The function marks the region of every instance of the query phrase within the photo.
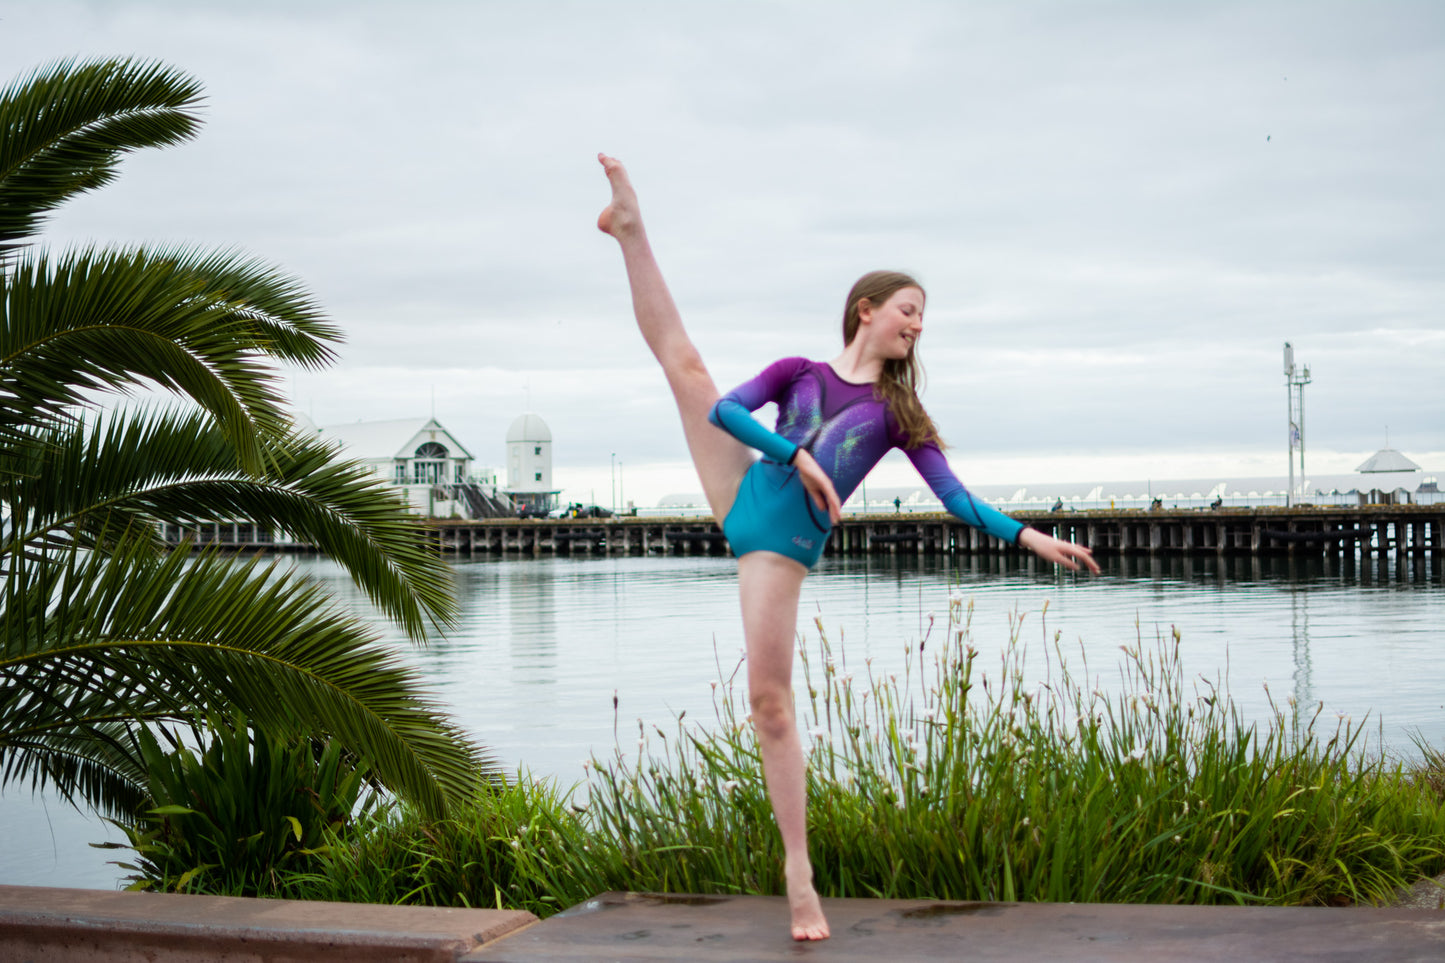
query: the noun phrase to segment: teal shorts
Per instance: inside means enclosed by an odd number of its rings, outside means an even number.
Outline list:
[[[764,458],[751,466],[741,482],[733,505],[723,523],[723,531],[735,556],[740,557],[753,551],[770,551],[794,559],[809,568],[813,567],[821,556],[832,527],[827,513],[819,511],[807,493],[795,468]]]

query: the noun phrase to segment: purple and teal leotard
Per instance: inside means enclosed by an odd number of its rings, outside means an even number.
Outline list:
[[[814,506],[791,463],[798,449],[805,447],[832,480],[840,500],[846,500],[883,456],[894,447],[902,449],[945,508],[961,521],[1015,545],[1024,525],[974,498],[954,475],[936,442],[908,448],[904,433],[886,403],[874,395],[873,385],[843,381],[828,364],[795,357],[778,360],[754,378],[721,397],[710,413],[709,421],[764,455],[746,474],[722,528],[736,556],[767,549],[812,567],[821,555],[831,526],[827,513]],[[750,414],[771,401],[779,406],[776,431],[769,431]]]

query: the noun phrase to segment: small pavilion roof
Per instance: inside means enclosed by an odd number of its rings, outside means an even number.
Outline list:
[[[1386,447],[1381,449],[1359,466],[1355,470],[1362,473],[1401,472],[1420,471],[1421,467],[1395,449]]]

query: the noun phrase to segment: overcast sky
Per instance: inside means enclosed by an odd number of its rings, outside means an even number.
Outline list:
[[[132,156],[117,183],[75,202],[50,223],[52,241],[164,242],[240,248],[305,280],[348,335],[338,366],[291,378],[297,405],[321,424],[437,414],[484,463],[500,464],[506,426],[529,407],[551,425],[559,484],[606,486],[612,454],[629,466],[639,499],[690,486],[684,470],[645,472],[687,458],[665,384],[633,327],[619,253],[593,224],[608,195],[594,155],[604,149],[629,164],[666,277],[720,386],[732,386],[780,355],[835,356],[843,295],[859,273],[882,266],[914,271],[930,293],[921,350],[930,377],[925,399],[966,482],[1285,473],[1284,341],[1311,367],[1305,439],[1317,470],[1348,471],[1386,441],[1433,469],[1445,468],[1445,7],[1440,2],[1054,3],[437,2],[173,2],[0,2],[0,59],[7,79],[62,56],[132,56],[163,60],[196,75],[206,87],[205,128],[190,145]]]

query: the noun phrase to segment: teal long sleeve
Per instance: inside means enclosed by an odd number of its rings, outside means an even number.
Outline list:
[[[709,422],[722,429],[744,444],[761,451],[767,457],[782,464],[790,464],[799,446],[780,435],[766,428],[754,419],[747,407],[728,395],[721,397],[709,414]]]

